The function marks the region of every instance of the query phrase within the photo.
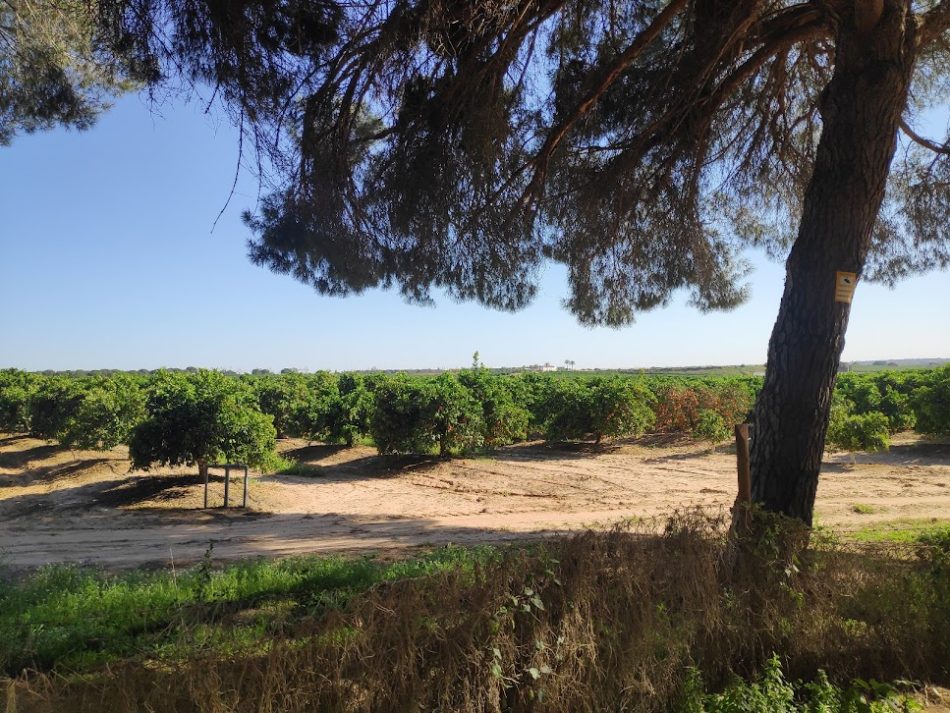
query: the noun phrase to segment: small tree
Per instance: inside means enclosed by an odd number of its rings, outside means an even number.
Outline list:
[[[653,399],[652,394],[643,386],[631,380],[617,377],[608,379],[596,379],[586,383],[572,379],[556,382],[550,394],[551,404],[551,414],[546,423],[545,432],[547,440],[578,440],[592,436],[598,444],[605,437],[635,436],[643,432],[654,423],[654,414],[650,406]]]
[[[436,378],[428,388],[428,397],[426,405],[426,413],[428,424],[432,431],[433,439],[438,445],[440,456],[445,457],[453,454],[466,452],[483,445],[482,422],[482,406],[454,374],[445,373]]]
[[[107,378],[96,378],[87,386],[75,411],[67,420],[59,436],[61,443],[67,446],[98,450],[109,450],[121,444],[128,444],[133,430],[145,417],[145,395],[138,380],[125,374],[117,374]]]
[[[511,386],[512,378],[492,375],[483,367],[460,373],[459,380],[481,405],[482,434],[484,445],[494,448],[512,443],[526,438],[530,415],[527,410],[516,402]]]
[[[45,378],[40,384],[30,400],[30,417],[31,433],[36,436],[50,440],[58,440],[63,436],[80,407],[84,397],[83,382],[76,378],[54,376]]]
[[[942,368],[935,370],[927,383],[916,390],[912,396],[916,415],[916,430],[922,433],[937,434],[950,434],[950,364]]]
[[[428,425],[428,404],[429,400],[427,390],[421,382],[401,375],[380,381],[376,384],[373,415],[371,422],[371,434],[380,454],[429,453],[433,444],[433,437]]]
[[[608,379],[598,379],[590,384],[590,398],[589,405],[593,435],[598,443],[605,437],[614,437],[637,436],[653,425],[655,417],[650,405],[652,401],[652,394],[642,385],[632,380],[615,377]]]
[[[326,439],[336,442],[342,441],[348,446],[352,446],[356,439],[369,432],[373,409],[373,394],[367,389],[365,381],[361,376],[354,374],[341,374],[337,381],[337,397],[330,403],[326,419]]]
[[[30,430],[30,401],[37,387],[38,378],[28,373],[15,369],[0,370],[0,431],[13,432],[24,432]]]
[[[308,385],[304,377],[295,373],[283,373],[279,376],[271,375],[260,375],[251,377],[261,412],[272,416],[274,426],[279,437],[298,437],[304,435],[307,429],[309,402],[309,392]]]
[[[247,384],[214,371],[199,370],[193,374],[160,372],[150,386],[146,406],[148,417],[134,429],[130,445],[130,456],[136,468],[149,469],[154,463],[173,465],[198,465],[200,475],[206,478],[208,465],[221,462],[242,462],[252,466],[261,465],[274,451],[277,436],[270,416],[260,412],[252,389]]]

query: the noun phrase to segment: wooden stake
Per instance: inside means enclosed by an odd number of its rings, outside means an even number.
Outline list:
[[[735,425],[736,448],[738,476],[738,494],[737,503],[750,504],[752,499],[751,494],[750,451],[749,441],[750,437],[750,426],[746,423]]]

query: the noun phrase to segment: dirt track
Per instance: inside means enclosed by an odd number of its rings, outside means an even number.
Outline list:
[[[716,510],[731,506],[735,492],[735,457],[730,448],[649,438],[594,452],[590,448],[554,449],[537,444],[508,448],[491,457],[450,461],[379,458],[372,449],[283,443],[284,453],[309,466],[308,476],[252,476],[250,509],[200,511],[201,487],[191,469],[161,469],[149,473],[131,472],[122,448],[110,453],[73,452],[24,436],[0,435],[0,563],[15,567],[31,567],[54,561],[75,561],[114,567],[190,562],[199,558],[214,540],[216,558],[366,550],[514,539],[611,524],[626,517],[650,517],[697,505]],[[840,529],[861,528],[877,520],[950,518],[950,445],[900,438],[889,453],[828,456],[818,494],[817,516],[821,524]],[[215,482],[211,501],[219,504],[223,484]],[[855,505],[870,506],[871,513],[856,513]]]

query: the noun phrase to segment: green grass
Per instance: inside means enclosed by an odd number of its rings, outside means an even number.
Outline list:
[[[893,520],[879,522],[869,525],[850,534],[850,538],[860,542],[878,542],[904,544],[914,543],[925,537],[950,532],[950,520],[901,518]]]
[[[345,605],[355,595],[380,582],[424,576],[448,569],[463,569],[498,555],[492,547],[472,548],[446,547],[416,558],[384,563],[372,558],[306,557],[272,561],[249,561],[214,569],[209,555],[202,564],[183,572],[132,572],[114,576],[72,566],[48,566],[21,580],[0,582],[0,670],[12,675],[25,668],[78,670],[113,660],[135,656],[176,661],[198,651],[213,650],[224,654],[265,650],[274,634],[288,633],[298,623]]]
[[[274,470],[274,474],[285,475],[293,475],[305,477],[322,477],[326,472],[324,467],[317,465],[313,465],[304,463],[300,463],[294,460],[282,458],[283,462],[280,467]]]
[[[857,514],[873,514],[879,511],[879,508],[871,505],[861,503],[857,503],[852,506],[852,511]]]

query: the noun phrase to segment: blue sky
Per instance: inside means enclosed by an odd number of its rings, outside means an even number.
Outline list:
[[[243,171],[233,200],[212,234],[212,224],[228,197],[237,158],[236,132],[223,117],[203,113],[201,104],[170,103],[157,111],[139,96],[122,99],[92,130],[80,133],[61,130],[20,137],[0,154],[0,365],[34,370],[61,369],[186,367],[338,369],[452,367],[468,365],[476,349],[489,367],[574,360],[579,368],[762,363],[783,286],[784,267],[752,253],[751,301],[730,313],[701,314],[686,305],[686,295],[679,295],[669,307],[640,315],[636,323],[623,329],[583,328],[560,305],[568,290],[564,270],[552,265],[543,274],[541,293],[530,307],[514,315],[442,298],[434,308],[408,305],[394,292],[377,291],[348,298],[323,298],[305,286],[252,265],[246,258],[247,233],[239,213],[255,204],[258,182]],[[950,356],[950,280],[944,271],[904,281],[894,290],[864,283],[857,289],[844,356],[846,360]]]

